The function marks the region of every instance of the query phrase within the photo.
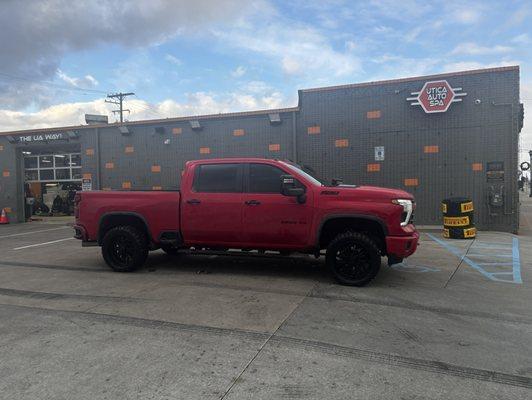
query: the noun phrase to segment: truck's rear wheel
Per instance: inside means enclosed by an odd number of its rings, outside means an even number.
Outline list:
[[[144,264],[148,255],[148,245],[145,233],[131,226],[118,226],[109,230],[104,236],[102,244],[102,254],[106,262],[114,271],[121,272],[128,272],[136,270]]]
[[[336,280],[341,284],[353,286],[363,286],[370,282],[377,274],[380,268],[381,260],[379,250],[375,242],[365,235],[357,232],[346,232],[335,237],[330,243],[327,248],[326,257],[326,262]]]

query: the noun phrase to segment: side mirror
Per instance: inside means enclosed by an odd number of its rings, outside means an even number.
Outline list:
[[[286,196],[297,197],[297,201],[301,204],[305,203],[306,199],[305,188],[301,187],[296,187],[296,180],[293,176],[289,175],[281,175],[281,194]]]

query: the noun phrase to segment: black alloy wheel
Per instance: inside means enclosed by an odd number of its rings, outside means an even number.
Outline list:
[[[144,233],[132,226],[118,226],[111,229],[105,234],[102,245],[102,254],[106,262],[114,271],[121,272],[129,272],[137,269],[145,263],[148,253],[148,245],[146,237]]]
[[[327,249],[326,257],[326,261],[336,280],[341,284],[353,286],[363,286],[370,282],[378,273],[380,266],[381,260],[379,251],[375,242],[366,235],[356,232],[347,232],[339,235],[331,241]]]

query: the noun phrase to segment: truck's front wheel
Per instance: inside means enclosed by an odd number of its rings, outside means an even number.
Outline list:
[[[146,234],[131,226],[118,226],[109,230],[104,236],[102,244],[102,254],[107,264],[116,272],[128,272],[136,270],[144,264],[148,255],[148,248]]]
[[[380,268],[381,260],[379,250],[375,242],[365,235],[357,232],[345,232],[335,237],[330,243],[327,248],[326,257],[326,262],[336,280],[341,284],[353,286],[363,286],[370,282],[377,274]]]

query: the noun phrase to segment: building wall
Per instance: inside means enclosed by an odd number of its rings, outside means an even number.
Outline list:
[[[0,212],[3,207],[8,213],[9,219],[23,219],[23,207],[19,207],[18,201],[20,186],[16,183],[20,181],[20,167],[17,162],[17,153],[13,147],[5,137],[0,136]]]
[[[451,76],[446,79],[452,87],[460,87],[467,93],[462,102],[452,104],[446,113],[426,114],[420,106],[413,106],[405,100],[413,92],[419,91],[428,79],[424,78],[416,81],[397,81],[384,84],[329,90],[301,91],[300,96],[300,112],[298,116],[298,146],[299,162],[319,171],[325,178],[341,177],[347,182],[400,188],[415,194],[417,202],[416,221],[422,224],[441,224],[440,201],[449,196],[471,196],[476,204],[476,218],[478,227],[507,231],[516,231],[518,226],[518,202],[516,178],[518,146],[519,70],[514,70]],[[489,216],[487,204],[486,162],[503,161],[505,169],[504,193],[505,208],[497,211],[500,216]],[[375,161],[374,146],[385,146],[385,161]],[[320,126],[320,134],[308,134],[310,126]]]
[[[178,188],[183,168],[186,161],[197,159],[248,156],[286,159],[292,156],[292,112],[281,113],[282,123],[278,125],[271,125],[267,114],[225,119],[216,119],[200,120],[203,129],[196,131],[192,130],[188,121],[150,125],[139,125],[129,126],[130,135],[124,136],[115,127],[99,128],[101,188],[106,190],[128,188],[147,190],[157,189],[170,190]],[[94,188],[98,186],[96,129],[90,133],[91,138],[85,138],[83,147],[90,144],[88,156],[86,147],[82,153],[83,172],[93,177]],[[155,127],[165,129],[163,134],[156,132]]]
[[[178,187],[182,170],[187,160],[224,157],[251,156],[294,160],[313,169],[324,179],[343,178],[346,183],[377,185],[403,189],[414,194],[417,201],[416,220],[418,224],[441,224],[440,201],[449,196],[466,196],[474,199],[476,210],[475,217],[478,228],[515,232],[518,227],[518,200],[516,179],[518,144],[519,92],[519,71],[517,67],[444,76],[452,88],[459,87],[467,93],[462,102],[451,104],[447,112],[427,115],[419,106],[413,106],[405,99],[421,88],[426,81],[439,79],[435,77],[299,91],[299,110],[281,112],[282,124],[272,125],[267,114],[198,117],[203,129],[196,131],[191,129],[189,121],[184,119],[138,122],[127,125],[131,134],[124,137],[115,126],[79,128],[84,177],[92,178],[93,188],[110,189],[172,190]],[[503,161],[505,170],[504,192],[505,206],[492,216],[487,205],[489,185],[486,179],[486,165],[493,161]],[[12,175],[0,178],[0,207],[9,206],[16,210],[16,181],[23,178]],[[0,151],[0,169],[15,169],[16,159],[14,147],[0,135],[0,145],[4,144],[4,151]],[[386,158],[382,161],[375,161],[375,146],[384,146]],[[157,132],[155,128],[164,128],[163,133]]]

